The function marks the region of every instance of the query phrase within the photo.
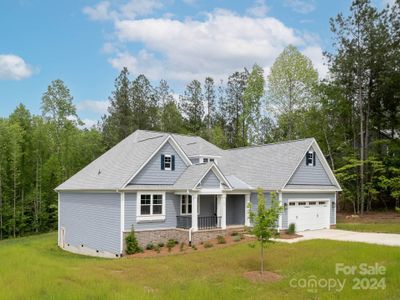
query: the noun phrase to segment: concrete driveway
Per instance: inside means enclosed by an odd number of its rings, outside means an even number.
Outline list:
[[[306,240],[320,239],[324,239],[342,241],[362,242],[366,243],[400,247],[400,234],[374,233],[358,232],[341,230],[333,229],[321,229],[323,230],[318,230],[298,232],[302,237],[297,238],[293,239],[275,239],[275,241],[290,243],[293,243]]]

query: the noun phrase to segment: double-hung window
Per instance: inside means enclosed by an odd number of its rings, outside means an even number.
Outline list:
[[[311,151],[308,151],[306,154],[306,165],[309,166],[315,166],[315,152]]]
[[[165,155],[164,158],[164,170],[171,170],[172,168],[172,160],[171,155]]]
[[[190,195],[181,195],[181,215],[187,215],[192,213],[192,196]]]
[[[155,192],[153,193],[148,192],[144,193],[138,193],[137,217],[137,221],[156,220],[161,220],[165,219],[165,209],[164,205],[165,201],[165,193],[159,193]]]

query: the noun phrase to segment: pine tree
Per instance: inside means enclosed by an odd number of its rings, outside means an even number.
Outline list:
[[[204,105],[201,84],[198,80],[194,80],[188,84],[185,91],[183,96],[181,98],[182,107],[182,111],[184,116],[186,129],[193,134],[200,135],[202,129],[204,125],[203,121],[204,115]]]
[[[115,89],[112,93],[111,97],[109,97],[110,105],[108,109],[108,115],[103,116],[101,126],[104,140],[108,148],[110,148],[133,132],[134,128],[134,122],[135,122],[131,105],[131,96],[129,74],[127,67],[123,69],[115,80],[114,85]]]

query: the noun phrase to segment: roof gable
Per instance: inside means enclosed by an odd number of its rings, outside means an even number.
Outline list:
[[[170,141],[169,141],[163,145],[148,162],[144,165],[133,179],[129,183],[129,185],[140,184],[173,185],[179,177],[184,171],[187,167],[187,164],[175,148],[172,146]],[[161,165],[162,155],[170,155],[174,156],[174,162],[175,166],[174,170],[162,170]]]
[[[167,137],[153,153],[149,156],[147,160],[143,162],[140,168],[126,181],[122,187],[123,188],[127,186],[128,184],[132,183],[136,176],[138,176],[144,168],[150,164],[148,163],[152,163],[153,158],[159,153],[166,144],[169,144],[175,151],[186,165],[187,166],[192,165],[192,163],[180,146],[171,135],[168,135]],[[178,176],[176,176],[175,178],[174,176],[174,181],[176,180]],[[183,172],[181,172],[177,175],[179,175]],[[139,182],[142,183],[144,182]]]
[[[196,189],[207,188],[220,188],[221,184],[221,182],[217,175],[215,174],[213,170],[209,170],[208,173],[207,173],[196,187]]]
[[[288,181],[287,185],[314,185],[329,186],[334,184],[330,179],[322,164],[318,155],[311,146],[307,151],[307,152],[311,151],[316,153],[315,162],[315,166],[311,164],[312,165],[306,165],[306,156],[305,154],[299,165],[294,173]]]
[[[224,151],[223,155],[218,161],[218,165],[223,173],[229,178],[232,175],[250,187],[256,188],[260,187],[266,190],[281,190],[295,170],[306,151],[314,141],[312,138],[302,140],[257,146],[234,149]]]

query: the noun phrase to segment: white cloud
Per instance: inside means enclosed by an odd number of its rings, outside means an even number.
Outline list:
[[[92,20],[97,21],[113,20],[130,18],[135,18],[141,16],[145,16],[150,15],[156,11],[164,6],[161,0],[129,0],[122,4],[117,2],[112,3],[108,1],[103,1],[94,6],[87,6],[83,8],[83,12]]]
[[[256,17],[263,17],[268,13],[269,9],[269,8],[266,4],[265,0],[256,0],[253,6],[249,7],[246,11],[248,15]]]
[[[163,7],[163,3],[159,0],[132,0],[125,3],[127,4],[122,5],[119,11],[121,16],[127,18],[134,18],[138,16],[144,16],[152,14],[155,11]]]
[[[102,115],[107,113],[107,109],[109,105],[110,104],[108,100],[103,101],[95,100],[84,100],[84,101],[77,103],[77,107],[78,111],[87,111],[97,113],[103,114]]]
[[[310,58],[313,63],[314,66],[317,70],[320,78],[326,78],[326,77],[328,73],[328,67],[325,63],[326,63],[325,58],[323,55],[323,50],[318,46],[309,46],[302,50],[302,53],[305,55],[309,58]]]
[[[26,78],[30,77],[33,73],[32,67],[27,64],[24,59],[16,55],[10,54],[0,54],[0,79],[20,80]]]
[[[315,10],[316,7],[315,6],[314,0],[285,0],[284,2],[285,6],[290,7],[293,11],[304,14],[307,14]]]
[[[117,47],[112,43],[110,42],[106,42],[108,43],[103,44],[103,46],[101,50],[102,52],[106,54],[110,54],[115,52],[117,51]]]
[[[316,45],[317,41],[313,44],[313,37],[308,34],[300,34],[277,19],[272,17],[254,18],[247,16],[241,16],[225,10],[217,10],[206,15],[205,21],[187,19],[182,21],[163,18],[151,18],[136,20],[124,20],[115,22],[116,35],[120,42],[126,44],[130,43],[141,44],[142,48],[138,53],[120,52],[108,60],[112,66],[119,69],[126,65],[133,74],[145,73],[150,79],[161,79],[186,81],[196,78],[200,79],[206,76],[212,76],[216,79],[223,79],[234,71],[246,67],[250,68],[256,62],[267,71],[281,51],[290,44],[303,48],[307,45]]]
[[[96,21],[100,21],[107,20],[111,18],[111,14],[109,10],[110,6],[110,4],[108,1],[104,1],[99,3],[93,7],[87,6],[83,8],[83,12],[92,20]]]

